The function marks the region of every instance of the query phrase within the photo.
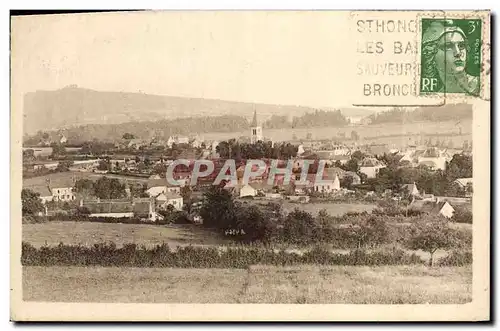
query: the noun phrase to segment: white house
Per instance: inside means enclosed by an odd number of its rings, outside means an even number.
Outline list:
[[[55,201],[70,201],[75,200],[75,195],[73,191],[73,187],[72,186],[68,187],[69,186],[61,187],[57,187],[52,187],[50,188],[52,193],[53,199]]]
[[[147,185],[148,188],[146,192],[152,197],[155,197],[162,193],[167,193],[167,192],[180,194],[180,186],[176,186],[171,184],[165,178],[161,178],[159,179],[149,179]]]
[[[250,185],[247,184],[242,186],[239,192],[239,197],[250,197],[248,196],[255,197],[257,194],[257,190]]]
[[[53,201],[53,196],[51,191],[49,187],[44,185],[39,185],[41,186],[25,187],[30,190],[31,190],[40,195],[39,197],[43,204],[47,203],[49,201]]]
[[[80,200],[80,207],[85,207],[90,212],[89,217],[100,217],[121,218],[138,217],[150,221],[157,221],[160,217],[155,210],[155,200],[148,198],[138,198],[136,199],[116,199],[102,200],[100,199],[88,201]]]
[[[372,158],[366,158],[361,162],[360,169],[359,171],[367,176],[367,178],[375,178],[379,172],[380,170],[386,167],[382,162],[375,158],[371,157]]]
[[[172,148],[173,144],[176,142],[174,138],[175,137],[170,136],[167,140],[166,144],[168,148]]]
[[[434,212],[439,214],[447,218],[451,218],[453,216],[455,209],[450,205],[448,201],[442,201],[444,202],[437,203]]]
[[[177,137],[177,144],[189,144],[189,137],[184,136],[181,136]]]
[[[422,155],[418,157],[418,165],[425,165],[435,170],[446,170],[446,162],[451,160],[451,156],[445,151],[441,151],[436,148],[429,148],[424,151]]]
[[[453,182],[461,187],[461,188],[466,189],[472,185],[473,185],[473,178],[459,178],[457,179]]]
[[[168,205],[172,205],[176,210],[182,210],[183,206],[183,197],[177,193],[167,192],[163,193],[160,193],[156,198],[157,206],[167,209]]]
[[[439,201],[437,202],[421,200],[415,200],[410,204],[410,208],[424,211],[436,215],[441,215],[447,218],[451,218],[453,215],[455,210],[451,204],[447,201]]]
[[[193,148],[201,148],[203,143],[203,141],[204,140],[200,139],[197,135],[190,143]]]
[[[409,194],[413,196],[418,196],[420,193],[415,183],[415,182],[412,184],[404,184],[401,188]]]
[[[337,174],[335,174],[333,181],[326,180],[320,181],[315,181],[313,187],[313,188],[315,192],[328,193],[332,193],[332,192],[340,190],[340,182],[339,178]]]

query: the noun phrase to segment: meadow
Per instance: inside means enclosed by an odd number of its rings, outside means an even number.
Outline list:
[[[424,137],[448,141],[452,141],[455,147],[461,147],[464,141],[472,141],[472,120],[464,120],[457,126],[457,121],[435,122],[421,122],[407,123],[403,125],[399,123],[390,123],[375,125],[356,125],[340,127],[289,128],[285,129],[269,129],[263,128],[264,137],[277,141],[281,141],[292,140],[294,136],[298,139],[305,139],[309,133],[312,139],[336,139],[340,140],[349,139],[352,131],[356,131],[359,135],[362,143],[388,144],[388,148],[402,148]],[[200,134],[204,139],[220,141],[250,135],[246,130],[239,132],[217,132]]]
[[[472,266],[458,267],[441,267],[433,268],[421,265],[407,266],[305,266],[293,267],[252,266],[247,269],[187,269],[165,268],[81,267],[23,267],[23,299],[29,301],[143,303],[292,303],[307,304],[311,303],[364,304],[445,304],[470,302],[472,297]]]
[[[288,212],[290,212],[297,208],[303,211],[310,213],[315,217],[320,210],[325,209],[330,215],[335,216],[341,216],[349,212],[371,212],[377,206],[373,204],[366,204],[358,203],[360,204],[344,203],[304,203],[306,204],[298,203],[294,203],[287,201],[283,201],[283,209]]]
[[[200,227],[192,225],[179,225],[159,226],[148,224],[135,224],[84,222],[52,222],[29,224],[22,224],[22,240],[31,244],[35,247],[57,245],[61,242],[67,244],[88,246],[105,242],[114,242],[118,247],[128,243],[134,243],[148,247],[154,246],[158,244],[166,243],[172,246],[193,245],[215,245],[224,244],[227,240],[215,234]]]

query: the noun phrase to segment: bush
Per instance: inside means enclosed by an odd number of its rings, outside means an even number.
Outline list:
[[[459,251],[455,250],[450,253],[445,257],[442,258],[437,261],[437,265],[440,266],[461,266],[468,265],[472,264],[473,258],[472,251]]]
[[[28,243],[23,242],[21,261],[23,266],[96,266],[137,267],[166,267],[189,268],[245,268],[257,264],[282,266],[308,264],[337,265],[378,265],[423,264],[422,260],[414,254],[410,255],[401,250],[369,252],[361,250],[355,250],[348,254],[332,253],[325,249],[317,247],[301,255],[293,252],[279,251],[254,247],[244,247],[221,249],[214,247],[195,247],[191,246],[179,247],[175,250],[171,250],[167,244],[158,245],[152,248],[138,247],[134,244],[127,244],[118,249],[114,243],[100,243],[90,247],[59,244],[59,246],[35,248]]]
[[[473,220],[473,216],[471,211],[465,207],[459,206],[457,206],[454,212],[452,217],[452,221],[459,223],[463,223],[472,224]]]

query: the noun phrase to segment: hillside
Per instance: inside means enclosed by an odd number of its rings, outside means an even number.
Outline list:
[[[52,130],[87,124],[114,124],[134,122],[163,120],[187,117],[216,116],[225,115],[236,115],[251,119],[254,109],[259,113],[259,120],[263,121],[274,115],[300,116],[307,112],[313,112],[313,108],[297,106],[258,104],[209,99],[176,97],[123,92],[104,92],[70,86],[56,91],[39,91],[27,93],[24,100],[24,133],[31,134],[39,130]]]
[[[455,121],[468,120],[472,119],[472,105],[468,104],[446,104],[446,105],[434,107],[420,107],[413,110],[407,110],[399,108],[394,108],[388,111],[378,113],[368,116],[369,122],[372,124],[397,123],[410,123],[424,121],[436,122],[447,121]]]

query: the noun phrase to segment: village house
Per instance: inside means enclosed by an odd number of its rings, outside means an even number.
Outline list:
[[[433,148],[429,148],[423,152],[419,157],[418,155],[417,161],[418,165],[424,165],[428,167],[433,170],[446,170],[446,163],[451,161],[452,157],[445,151],[442,151],[434,147]]]
[[[412,209],[419,210],[426,212],[433,215],[439,215],[443,216],[447,218],[451,218],[453,216],[455,209],[448,201],[444,201],[432,202],[421,200],[416,200],[411,203],[409,207]]]
[[[161,178],[159,179],[149,179],[147,183],[147,192],[149,196],[154,197],[158,196],[159,194],[168,192],[180,194],[180,185],[173,185],[165,178]]]
[[[23,182],[23,188],[34,191],[40,194],[41,199],[43,202],[52,201],[62,201],[62,202],[75,200],[74,186],[77,179],[73,176],[68,176],[67,173],[57,173],[41,177],[36,177],[25,179]]]
[[[408,194],[412,196],[419,196],[420,194],[420,193],[415,182],[411,184],[405,184],[402,186],[402,190]]]
[[[367,178],[375,178],[381,169],[385,168],[386,166],[383,162],[375,158],[371,157],[367,157],[361,162],[359,171],[367,176]]]
[[[467,196],[471,196],[472,195],[473,187],[473,178],[457,178],[453,183],[453,184],[458,186],[460,189],[464,190]]]
[[[25,187],[28,189],[34,192],[39,194],[39,197],[42,203],[45,204],[49,201],[53,201],[53,197],[54,198],[50,189],[47,185],[40,185],[42,186]]]
[[[149,221],[155,222],[161,218],[155,211],[155,203],[154,199],[146,198],[138,198],[136,199],[109,199],[103,200],[99,199],[95,200],[80,200],[79,204],[81,208],[85,208],[90,212],[89,217],[100,217],[123,218],[137,217]]]
[[[174,192],[170,192],[166,192],[160,193],[156,198],[157,207],[165,209],[167,209],[169,205],[173,206],[176,210],[180,210],[179,211],[183,209],[183,197],[179,194]]]
[[[344,174],[343,179],[345,179],[348,177],[350,177],[352,180],[352,185],[359,185],[361,184],[361,180],[360,176],[356,173],[351,171],[346,171]]]
[[[239,190],[239,196],[240,198],[247,197],[254,197],[256,196],[258,192],[257,189],[256,189],[249,184],[245,184],[247,185],[243,185]]]
[[[190,141],[190,145],[194,148],[201,148],[203,143],[203,140],[201,139],[197,136],[195,137]]]
[[[322,151],[317,151],[314,153],[317,157],[319,160],[323,160],[327,161],[327,164],[332,165],[336,162],[338,161],[342,164],[346,164],[351,158],[350,155],[346,154],[342,154],[338,153],[339,151],[334,150],[328,151],[320,150]]]
[[[176,138],[176,143],[179,144],[189,144],[189,137],[183,136],[179,136],[177,137]]]
[[[173,148],[171,147],[175,144],[189,144],[190,142],[190,141],[189,137],[183,136],[170,136],[167,140],[166,145],[169,148]]]
[[[323,181],[315,181],[313,185],[314,192],[327,193],[327,194],[336,191],[340,190],[340,182],[339,178],[337,174],[336,173],[332,181],[328,179],[330,178],[323,178]]]
[[[143,147],[143,141],[140,139],[135,138],[137,139],[132,139],[128,141],[127,147],[130,148],[139,149],[142,145]]]

